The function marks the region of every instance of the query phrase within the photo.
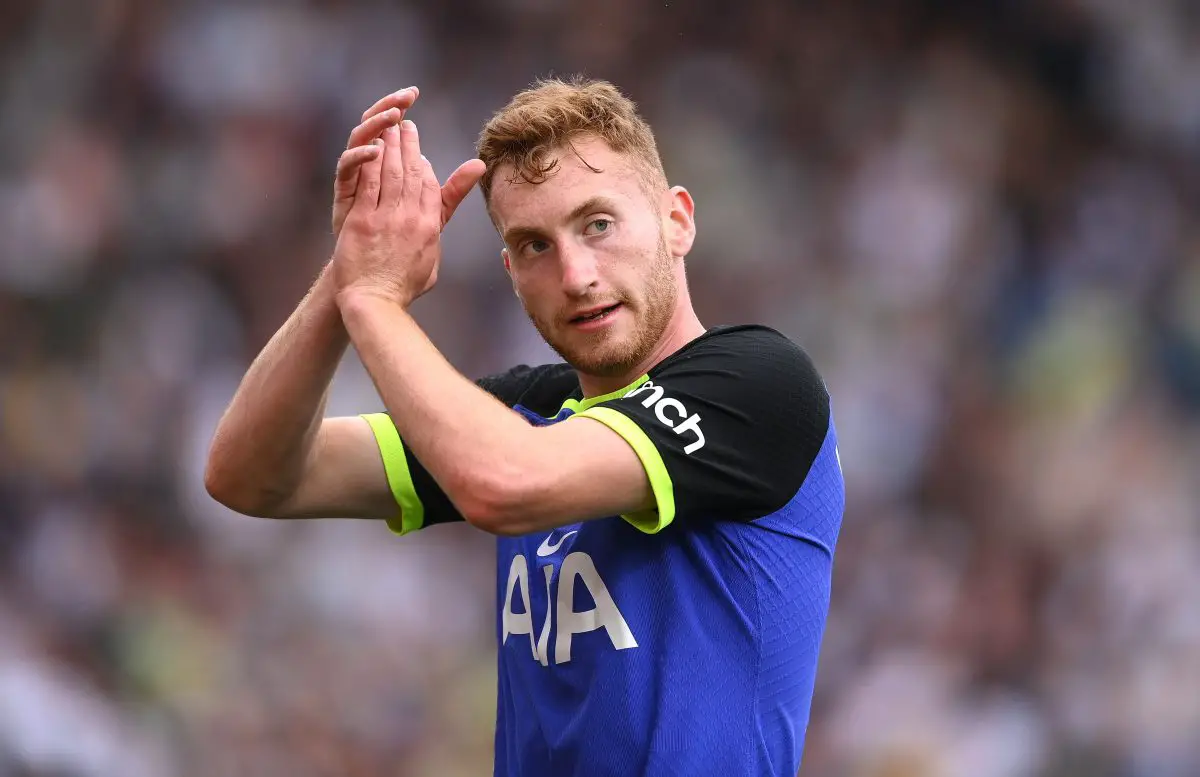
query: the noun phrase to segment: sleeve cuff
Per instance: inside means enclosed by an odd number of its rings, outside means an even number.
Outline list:
[[[669,525],[675,518],[675,505],[672,481],[659,452],[651,440],[635,422],[617,410],[607,407],[592,407],[579,414],[602,423],[620,435],[633,449],[639,458],[647,474],[656,503],[656,508],[621,517],[639,530],[648,534],[657,533]]]
[[[415,489],[403,444],[393,423],[385,412],[360,416],[370,425],[380,450],[389,486],[396,502],[400,509],[400,514],[387,520],[388,529],[401,536],[423,528],[424,520],[424,507]]]

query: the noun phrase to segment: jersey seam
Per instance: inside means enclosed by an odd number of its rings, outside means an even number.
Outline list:
[[[754,622],[757,648],[755,653],[754,680],[754,690],[752,706],[753,719],[761,722],[761,675],[763,660],[763,639],[761,609],[760,575],[756,571],[752,571],[754,583]],[[745,546],[745,537],[738,535],[738,544],[743,556],[749,560],[750,556]],[[761,738],[761,727],[759,731]]]

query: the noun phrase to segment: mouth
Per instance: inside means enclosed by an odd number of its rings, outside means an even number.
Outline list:
[[[603,307],[595,308],[575,316],[569,320],[570,324],[577,325],[589,324],[601,321],[609,317],[621,307],[623,303],[617,303]]]

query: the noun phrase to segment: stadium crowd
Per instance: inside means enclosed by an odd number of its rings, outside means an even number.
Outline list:
[[[208,499],[200,478],[212,429],[246,365],[298,300],[331,250],[328,206],[334,161],[362,110],[387,91],[417,83],[423,92],[413,114],[440,175],[470,155],[482,121],[536,75],[582,71],[614,81],[638,101],[657,132],[669,177],[696,195],[700,240],[689,261],[696,306],[706,324],[763,321],[793,337],[812,353],[832,392],[849,497],[802,776],[829,777],[1181,777],[1200,773],[1200,254],[1200,15],[1187,0],[805,0],[746,0],[740,4],[479,0],[403,4],[347,1],[7,0],[0,16],[0,777],[427,776],[490,775],[495,684],[492,540],[466,526],[437,526],[403,541],[366,521],[273,522],[236,516]],[[418,303],[418,317],[451,360],[471,377],[551,358],[513,298],[477,193],[450,226],[438,288]],[[336,380],[331,413],[374,412],[381,402],[352,355]]]

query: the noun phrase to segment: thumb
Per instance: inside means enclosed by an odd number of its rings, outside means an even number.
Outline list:
[[[481,178],[485,170],[485,164],[480,159],[472,159],[463,163],[450,175],[441,189],[442,213],[442,221],[444,226],[449,221],[458,207],[470,191]]]

